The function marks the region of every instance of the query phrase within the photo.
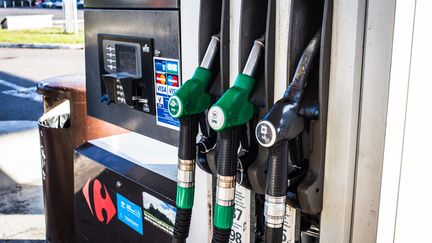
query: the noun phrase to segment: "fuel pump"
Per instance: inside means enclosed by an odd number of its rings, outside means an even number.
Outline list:
[[[299,113],[300,107],[302,100],[303,94],[308,82],[308,76],[311,70],[313,62],[319,50],[320,43],[321,31],[318,31],[314,36],[304,51],[297,66],[293,79],[286,90],[282,99],[276,102],[267,114],[262,119],[258,124],[256,128],[256,137],[259,143],[264,147],[268,147],[270,151],[267,168],[267,177],[265,193],[265,207],[264,211],[265,221],[265,242],[282,242],[282,235],[286,204],[288,187],[293,187],[297,185],[300,179],[304,177],[307,165],[303,163],[303,159],[301,153],[301,134],[305,126],[303,117]]]
[[[194,198],[195,172],[195,160],[197,155],[196,146],[196,139],[200,122],[200,116],[211,106],[211,97],[207,90],[212,80],[212,75],[211,68],[218,53],[219,41],[219,35],[212,37],[200,66],[195,71],[193,77],[184,84],[168,101],[169,107],[169,112],[172,117],[179,119],[180,123],[180,130],[178,152],[178,165],[177,186],[176,205],[177,207],[173,242],[184,242],[188,236],[190,225]]]
[[[255,85],[254,75],[262,53],[264,48],[264,39],[263,37],[255,41],[242,74],[238,75],[234,84],[210,109],[208,113],[208,121],[211,127],[218,132],[217,174],[216,197],[216,204],[214,210],[214,217],[213,242],[228,242],[233,221],[236,179],[238,156],[238,151],[240,144],[240,140],[241,126],[247,123],[253,116],[256,112],[256,108],[248,101]]]

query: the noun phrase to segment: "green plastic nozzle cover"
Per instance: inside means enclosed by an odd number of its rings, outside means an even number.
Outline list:
[[[195,71],[191,79],[184,83],[174,95],[169,99],[168,104],[168,110],[171,116],[175,118],[180,118],[184,116],[198,114],[204,112],[211,104],[211,99],[210,95],[205,91],[211,79],[212,74],[210,70],[202,67],[198,67]]]
[[[255,84],[255,79],[245,74],[239,74],[233,86],[227,90],[224,94],[210,109],[208,115],[208,121],[211,127],[216,131],[222,131],[228,128],[239,126],[244,124],[250,120],[255,113],[256,109],[249,101],[251,95]]]

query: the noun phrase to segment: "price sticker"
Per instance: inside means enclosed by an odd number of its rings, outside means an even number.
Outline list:
[[[249,190],[238,184],[236,186],[235,204],[235,208],[233,221],[233,225],[231,229],[229,243],[247,243],[254,239],[252,236],[253,232],[253,229],[251,229],[251,226],[255,225],[254,222],[251,222],[251,212],[253,212],[252,205],[251,203],[253,199],[253,193]]]

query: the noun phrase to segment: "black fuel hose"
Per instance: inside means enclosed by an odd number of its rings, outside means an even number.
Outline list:
[[[217,171],[219,175],[224,176],[235,176],[237,171],[237,154],[240,142],[240,131],[238,127],[233,128],[229,128],[219,133],[219,137],[218,142],[219,145],[218,150],[218,160]]]
[[[286,194],[287,183],[288,165],[286,162],[289,156],[289,150],[286,142],[283,142],[271,147],[269,152],[270,152],[268,161],[267,172],[266,194],[272,196],[276,197],[283,196]]]
[[[240,127],[235,127],[233,128],[229,128],[220,132],[218,140],[217,172],[219,179],[224,183],[220,183],[218,190],[222,190],[226,189],[232,193],[235,191],[231,189],[235,187],[235,178],[237,171],[238,150],[240,143]],[[219,228],[216,226],[214,226],[213,230],[213,234],[212,243],[224,243],[229,242],[230,234],[231,231],[230,228]],[[234,208],[234,203],[231,199],[235,196],[233,194],[232,197],[222,198],[215,199],[218,200],[217,204],[225,207],[216,207],[216,210],[224,210]]]
[[[196,157],[196,138],[198,133],[198,129],[199,115],[192,115],[190,116],[185,116],[179,119],[180,123],[180,130],[178,151],[179,165],[179,170],[181,166],[188,170],[188,167],[194,167],[195,165],[194,161]],[[192,212],[192,208],[183,208],[177,207],[173,238],[173,242],[185,242],[185,241],[189,234],[191,219]],[[189,174],[189,176],[194,176],[193,174]],[[189,187],[195,185],[186,185]]]
[[[196,155],[196,139],[198,132],[198,121],[199,118],[196,114],[191,116],[186,116],[179,119],[180,123],[179,141],[178,152],[178,158],[185,160],[194,160]]]
[[[266,226],[265,228],[264,237],[264,242],[273,243],[282,242],[283,238],[283,227],[277,228],[271,228]]]
[[[285,141],[277,144],[271,147],[269,157],[267,168],[267,177],[265,193],[265,208],[270,210],[266,212],[266,216],[271,215],[271,217],[266,217],[265,232],[265,242],[282,242],[282,235],[285,212],[286,191],[287,185],[288,163],[285,162],[288,160],[289,154],[288,142]]]

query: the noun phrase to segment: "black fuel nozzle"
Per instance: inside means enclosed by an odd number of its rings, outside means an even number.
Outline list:
[[[312,68],[313,61],[319,50],[321,33],[319,30],[314,36],[304,51],[295,72],[293,79],[285,92],[283,98],[276,102],[270,110],[257,125],[255,133],[257,139],[260,144],[265,147],[269,147],[270,153],[267,168],[267,177],[265,195],[265,209],[264,213],[266,226],[265,233],[265,242],[270,243],[275,243],[282,242],[282,231],[284,218],[285,214],[286,194],[288,187],[288,164],[290,151],[289,146],[289,141],[299,136],[304,129],[304,119],[299,113],[300,106],[302,99],[304,90],[307,84],[308,76]]]
[[[211,67],[218,52],[219,44],[219,37],[217,35],[212,37],[200,67],[197,68],[192,78],[185,83],[168,101],[168,111],[172,117],[179,119],[180,123],[180,128],[178,152],[178,166],[176,204],[177,208],[175,224],[174,227],[173,242],[184,242],[189,234],[194,197],[195,175],[195,165],[197,154],[196,140],[198,133],[199,122],[202,115],[211,105],[211,98],[207,91],[212,82],[213,78]]]
[[[270,147],[280,142],[292,139],[299,135],[303,131],[304,125],[303,117],[299,115],[300,106],[304,91],[314,58],[318,52],[320,40],[320,32],[317,32],[304,51],[301,57],[292,81],[286,90],[282,99],[278,100],[272,107],[268,113],[264,116],[258,124],[256,130],[256,137],[259,143],[264,147]]]

